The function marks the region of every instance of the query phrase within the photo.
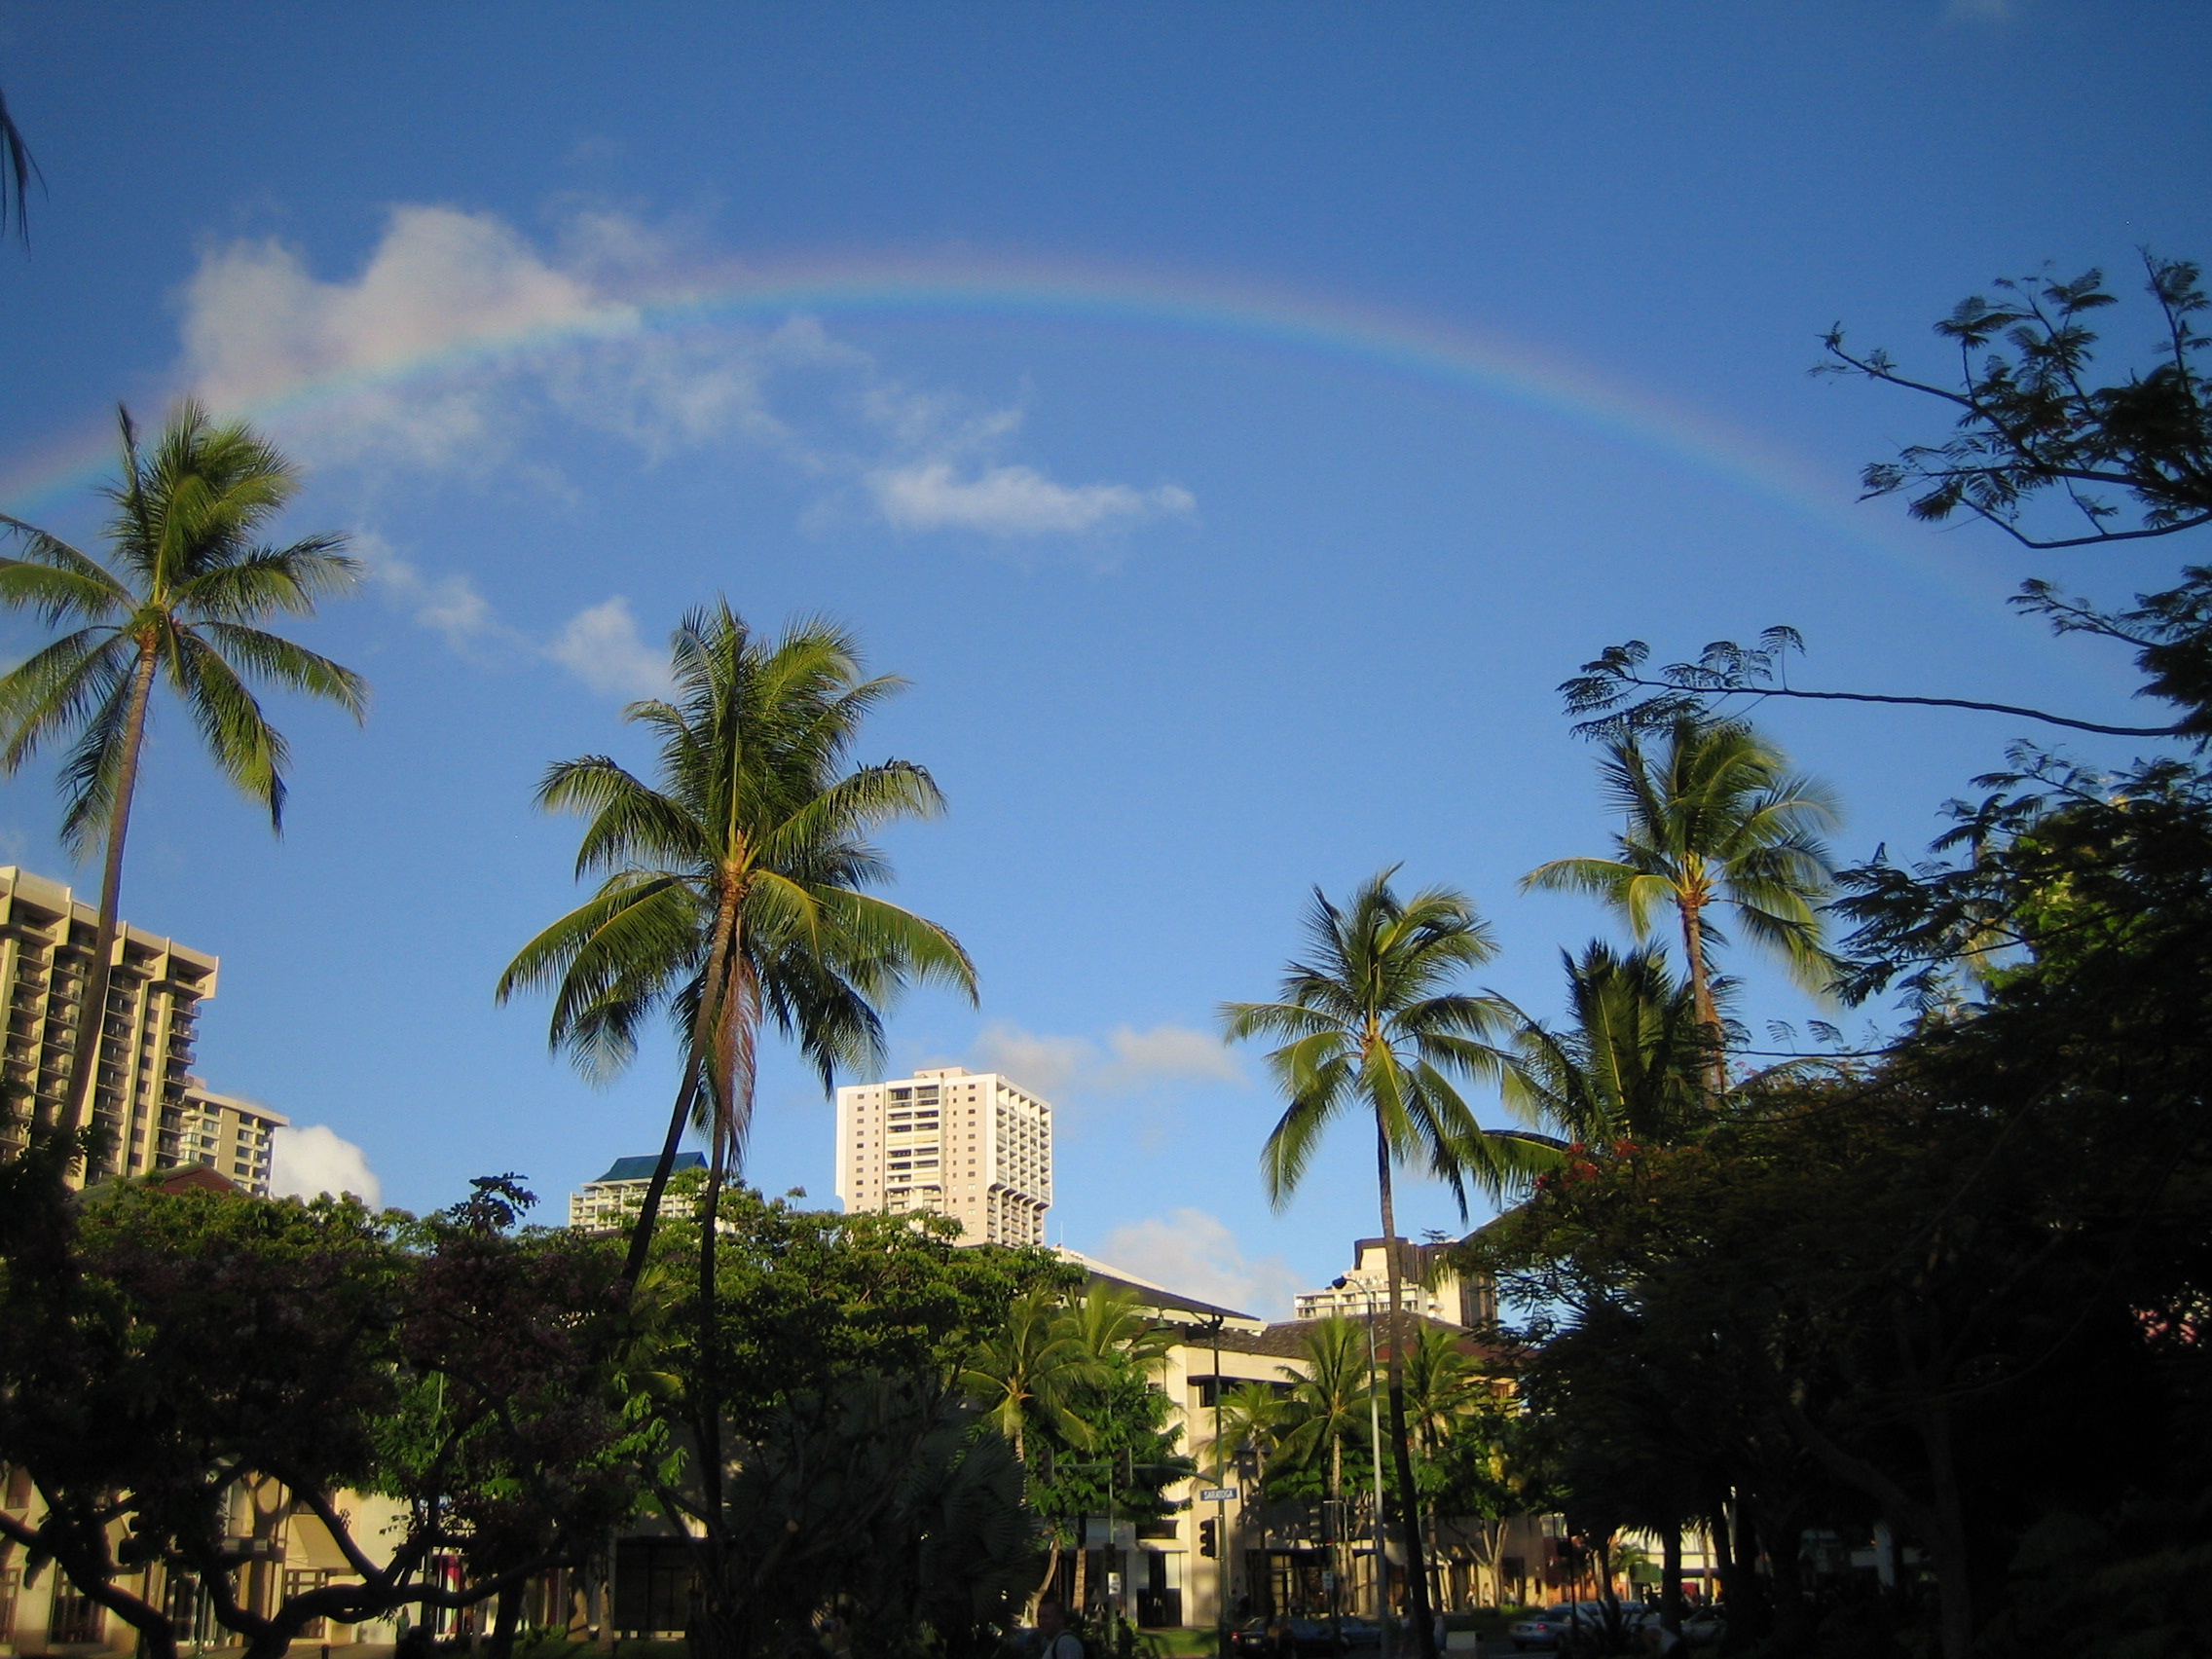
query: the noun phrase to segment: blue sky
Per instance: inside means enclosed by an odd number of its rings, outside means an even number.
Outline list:
[[[599,1092],[545,1056],[541,1006],[493,1007],[490,985],[512,949],[571,902],[574,828],[529,807],[545,764],[588,750],[645,758],[618,718],[679,613],[719,592],[761,624],[826,611],[913,683],[866,746],[931,766],[952,811],[894,836],[902,899],[955,929],[982,968],[982,1008],[919,996],[894,1020],[894,1063],[998,1063],[1061,1105],[1056,1238],[1203,1292],[1269,1307],[1339,1271],[1375,1219],[1367,1143],[1347,1134],[1280,1215],[1261,1196],[1255,1157],[1275,1109],[1253,1062],[1212,1042],[1214,1005],[1270,989],[1312,884],[1340,893],[1382,865],[1468,889],[1497,926],[1493,984],[1537,1009],[1556,1004],[1557,952],[1605,928],[1588,904],[1515,890],[1534,863],[1604,846],[1607,827],[1553,687],[1601,645],[1638,635],[1667,653],[1793,621],[1824,683],[1991,697],[2125,719],[2125,663],[2008,617],[2003,595],[2030,573],[2115,598],[2160,577],[2186,549],[2029,556],[1980,528],[1930,531],[1852,495],[1858,465],[1936,428],[1930,407],[1804,374],[1831,321],[1939,373],[1928,322],[1997,275],[2205,252],[2212,24],[2195,5],[2039,1],[1683,6],[129,6],[0,3],[0,82],[44,171],[29,253],[0,253],[0,505],[79,536],[95,526],[87,484],[119,397],[149,418],[187,387],[261,420],[313,473],[292,526],[351,532],[371,579],[306,633],[376,684],[368,727],[286,707],[299,762],[281,843],[210,778],[173,719],[161,725],[133,835],[126,914],[224,957],[201,1052],[206,1077],[359,1146],[391,1202],[450,1202],[472,1173],[517,1169],[551,1198],[653,1140],[669,1084],[665,1051]],[[1773,710],[1769,724],[1849,805],[1844,854],[1925,844],[1937,807],[2022,732],[2003,720],[1856,710]],[[751,1177],[830,1198],[830,1110],[782,1056],[764,1078]],[[0,785],[0,854],[61,876],[50,775]],[[1817,1013],[1745,958],[1758,1018]],[[1441,1191],[1414,1191],[1409,1228],[1456,1224]],[[2114,321],[2116,355],[2149,337],[2133,309]]]

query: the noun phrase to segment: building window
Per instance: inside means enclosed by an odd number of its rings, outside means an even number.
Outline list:
[[[56,1571],[47,1638],[49,1646],[66,1644],[97,1642],[101,1635],[101,1609],[89,1599],[78,1593],[65,1577]]]

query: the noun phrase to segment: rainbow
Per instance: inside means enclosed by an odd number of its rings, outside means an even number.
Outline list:
[[[1932,550],[1918,537],[1908,551],[1832,480],[1815,477],[1802,462],[1722,424],[1514,343],[1435,318],[1231,279],[1005,258],[953,260],[903,256],[731,266],[696,274],[686,280],[608,294],[603,304],[553,324],[487,332],[386,362],[350,366],[286,388],[238,412],[274,425],[341,409],[347,398],[535,351],[567,340],[778,323],[795,316],[1006,320],[1233,343],[1437,387],[1458,396],[1527,408],[1686,466],[1862,548],[1924,565]],[[29,518],[89,488],[112,466],[112,441],[104,432],[78,434],[47,451],[0,466],[0,509]]]

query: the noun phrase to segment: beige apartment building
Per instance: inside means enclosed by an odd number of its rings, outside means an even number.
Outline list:
[[[215,1093],[190,1073],[200,1005],[216,994],[218,958],[125,924],[116,941],[92,1105],[92,1116],[113,1137],[107,1160],[83,1173],[89,1183],[191,1165],[211,1168],[249,1191],[268,1196],[274,1132],[287,1120],[254,1103]],[[0,866],[0,996],[7,1010],[6,1035],[0,1046],[0,1076],[18,1123],[0,1128],[0,1148],[20,1144],[24,1108],[49,1117],[62,1104],[96,928],[97,908],[76,898],[69,887],[11,866]]]
[[[1364,1518],[1365,1490],[1355,1495],[1349,1536],[1333,1538],[1319,1503],[1256,1501],[1254,1458],[1223,1456],[1214,1438],[1216,1401],[1248,1382],[1285,1391],[1309,1369],[1305,1318],[1273,1322],[1169,1291],[1112,1266],[1061,1251],[1097,1281],[1126,1287],[1174,1334],[1151,1380],[1169,1401],[1182,1448],[1198,1464],[1198,1477],[1167,1489],[1180,1509],[1150,1524],[1088,1522],[1086,1576],[1091,1599],[1120,1572],[1123,1611],[1142,1624],[1198,1626],[1278,1613],[1320,1615],[1335,1604],[1346,1614],[1376,1615],[1380,1598],[1372,1536]],[[1450,1610],[1553,1592],[1554,1561],[1541,1517],[1530,1515],[1486,1524],[1442,1522],[1430,1541],[1436,1581]],[[1458,1320],[1410,1308],[1395,1323],[1382,1312],[1387,1296],[1376,1293],[1383,1350],[1424,1325],[1445,1328],[1500,1390],[1510,1390],[1515,1357]],[[1074,1592],[1074,1566],[1066,1563],[1058,1585],[1063,1596]],[[1381,1272],[1380,1252],[1370,1259],[1362,1239],[1358,1258]],[[1430,1248],[1398,1241],[1408,1255]]]
[[[960,1221],[963,1241],[1040,1246],[1045,1242],[1045,1215],[1051,1202],[1051,1105],[997,1074],[971,1074],[959,1066],[919,1070],[912,1077],[838,1089],[836,1127],[836,1194],[848,1211],[936,1212]]]
[[[1481,1329],[1494,1325],[1496,1318],[1495,1282],[1484,1275],[1464,1276],[1450,1265],[1451,1243],[1415,1243],[1397,1240],[1401,1280],[1399,1307],[1403,1312],[1456,1326]],[[1375,1237],[1356,1240],[1353,1266],[1330,1286],[1298,1294],[1293,1304],[1297,1320],[1320,1319],[1332,1316],[1363,1317],[1371,1310],[1380,1313],[1389,1309],[1387,1246],[1385,1239]]]

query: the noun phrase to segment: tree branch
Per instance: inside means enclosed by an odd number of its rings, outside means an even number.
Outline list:
[[[1882,704],[1953,708],[2008,715],[2098,734],[2140,737],[2169,737],[2186,735],[2186,728],[2180,724],[2157,727],[2123,726],[2075,719],[2025,707],[1968,699],[1812,690],[1770,686],[1716,687],[1702,694],[1715,696],[1738,695],[1755,698],[1782,697],[1809,700],[1838,700]],[[1633,675],[1618,675],[1618,683],[1685,694],[1698,694],[1698,688]]]

